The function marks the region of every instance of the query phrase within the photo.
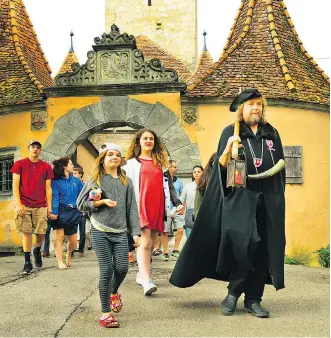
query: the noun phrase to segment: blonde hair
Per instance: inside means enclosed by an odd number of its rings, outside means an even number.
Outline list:
[[[107,153],[107,151],[104,151],[96,158],[94,167],[90,175],[90,177],[91,181],[96,182],[99,187],[101,186],[101,180],[105,174],[104,166],[103,165],[104,161],[103,160]],[[120,180],[123,185],[127,186],[128,182],[127,178],[124,171],[122,170],[120,166],[118,166],[117,171],[118,176]]]
[[[240,122],[243,121],[243,114],[244,104],[247,102],[254,100],[256,100],[256,98],[253,98],[242,103],[238,108],[236,112],[236,121]],[[260,97],[262,104],[262,111],[261,122],[264,124],[268,123],[266,114],[267,102],[263,97]]]
[[[126,157],[128,160],[134,158],[138,157],[141,153],[141,151],[140,140],[143,133],[148,132],[152,134],[154,138],[154,146],[152,152],[152,157],[154,165],[155,165],[161,168],[167,168],[169,164],[168,161],[168,155],[163,144],[162,143],[159,137],[157,136],[155,132],[149,129],[146,128],[142,128],[144,129],[139,130],[134,139],[133,139],[127,152],[127,156]]]

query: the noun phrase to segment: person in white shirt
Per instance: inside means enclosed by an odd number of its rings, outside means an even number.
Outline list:
[[[180,198],[182,202],[186,207],[185,220],[185,224],[184,229],[185,227],[186,238],[188,238],[192,230],[194,222],[193,220],[194,208],[194,204],[197,184],[198,184],[200,178],[203,171],[203,167],[199,165],[197,165],[193,167],[192,178],[192,182],[187,184],[184,188]]]

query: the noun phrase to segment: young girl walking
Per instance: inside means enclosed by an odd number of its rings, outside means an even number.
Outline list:
[[[104,143],[99,150],[99,156],[96,160],[94,169],[90,177],[86,183],[77,200],[78,209],[81,211],[90,212],[90,219],[92,226],[92,241],[98,261],[100,270],[99,291],[102,310],[102,315],[98,322],[103,326],[109,328],[120,327],[119,323],[112,313],[116,313],[121,311],[123,304],[118,290],[128,271],[128,233],[133,236],[134,245],[138,248],[140,231],[138,210],[133,187],[131,179],[127,177],[121,168],[125,161],[122,157],[122,150],[119,145],[111,143]],[[101,189],[101,195],[96,192],[98,188]]]
[[[176,213],[183,214],[184,210],[182,204],[177,195],[170,175],[164,175],[163,168],[165,172],[168,165],[168,156],[160,140],[154,132],[148,129],[141,129],[136,135],[129,148],[127,155],[128,160],[127,165],[123,168],[126,172],[128,177],[132,179],[140,217],[141,237],[141,244],[137,251],[137,259],[139,270],[136,280],[137,283],[143,286],[145,295],[150,295],[158,289],[151,279],[150,267],[153,248],[155,247],[158,232],[164,233],[164,223],[166,215],[166,210],[170,208],[170,200],[176,208]]]

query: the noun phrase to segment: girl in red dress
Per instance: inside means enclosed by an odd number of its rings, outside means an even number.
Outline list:
[[[152,252],[156,242],[158,232],[164,232],[164,223],[166,212],[166,208],[170,207],[170,199],[177,208],[177,212],[182,214],[184,210],[180,200],[176,194],[170,175],[164,174],[163,169],[168,167],[168,156],[163,145],[160,140],[154,132],[148,129],[141,129],[137,134],[130,146],[127,156],[128,161],[126,166],[123,167],[128,177],[132,179],[139,211],[141,232],[141,242],[137,252],[137,258],[139,269],[136,280],[138,284],[143,286],[145,295],[150,295],[158,289],[151,279],[150,267]]]

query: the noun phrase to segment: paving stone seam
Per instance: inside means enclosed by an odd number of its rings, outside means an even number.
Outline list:
[[[58,329],[54,335],[54,337],[58,337],[62,330],[70,319],[74,314],[80,307],[84,302],[85,302],[98,290],[98,286],[94,288],[92,292],[83,299],[73,310],[68,316],[62,326]],[[93,281],[90,282],[93,282],[97,279],[99,279],[99,276],[98,276],[91,280]]]

